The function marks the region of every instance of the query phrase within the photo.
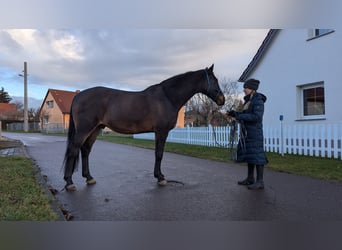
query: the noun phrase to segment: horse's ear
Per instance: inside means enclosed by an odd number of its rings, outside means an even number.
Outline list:
[[[209,69],[212,73],[213,72],[214,66],[214,64],[212,64]]]

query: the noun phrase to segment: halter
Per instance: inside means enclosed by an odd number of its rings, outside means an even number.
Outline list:
[[[209,69],[207,68],[205,69],[204,70],[206,75],[207,81],[208,88],[207,86],[207,91],[208,93],[211,86],[211,84],[207,70]],[[221,93],[220,89],[216,89],[217,95],[216,93],[216,97]]]
[[[207,70],[209,68],[207,68],[204,70],[206,75],[208,87],[207,89],[207,93],[209,90],[211,85]]]

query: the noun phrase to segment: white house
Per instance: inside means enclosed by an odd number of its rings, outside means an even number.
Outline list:
[[[267,152],[273,152],[315,156],[342,159],[342,106],[340,102],[342,98],[342,79],[340,75],[342,68],[342,33],[337,30],[327,29],[287,29],[281,30],[271,29],[268,33],[257,52],[238,80],[242,83],[249,78],[255,78],[261,81],[258,91],[265,94],[267,98],[264,116],[264,147]],[[168,141],[211,146],[227,145],[230,131],[228,127],[214,129],[210,128],[195,128],[177,129],[170,131]],[[280,124],[280,115],[285,119]]]
[[[265,105],[264,124],[279,124],[280,115],[284,116],[284,123],[289,124],[305,124],[338,123],[342,121],[342,106],[340,102],[342,99],[342,80],[341,76],[342,64],[342,34],[339,30],[325,29],[289,29],[279,30],[271,29],[264,40],[256,54],[239,79],[242,82],[249,78],[255,78],[261,81],[258,91],[265,94],[268,98]]]

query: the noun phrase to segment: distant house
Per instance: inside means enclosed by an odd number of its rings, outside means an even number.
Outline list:
[[[44,99],[40,109],[40,113],[41,127],[43,131],[49,124],[60,124],[66,130],[69,126],[70,110],[72,101],[74,97],[79,91],[72,92],[70,91],[59,90],[53,89],[49,89]]]
[[[179,128],[184,128],[185,124],[185,108],[184,106],[179,110],[176,126],[174,127]]]
[[[284,121],[288,124],[313,124],[336,123],[342,121],[342,114],[340,107],[339,101],[341,97],[342,89],[340,74],[342,63],[342,33],[336,30],[328,29],[287,29],[281,30],[271,29],[264,40],[256,54],[238,80],[242,82],[249,78],[254,78],[259,79],[261,83],[258,91],[265,94],[268,98],[265,107],[264,124],[275,124],[279,122],[280,115],[283,115]]]
[[[0,103],[0,119],[2,127],[2,129],[6,129],[6,125],[10,122],[18,121],[18,116],[15,104],[7,103]]]
[[[0,115],[1,119],[12,119],[14,113],[15,114],[16,112],[16,106],[15,104],[7,103],[0,103]]]

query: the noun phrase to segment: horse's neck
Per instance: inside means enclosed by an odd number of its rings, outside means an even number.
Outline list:
[[[194,95],[200,92],[199,85],[200,78],[196,77],[196,75],[192,76],[187,79],[180,80],[176,82],[172,85],[166,86],[166,88],[164,88],[164,92],[166,96],[175,108],[178,110]]]

